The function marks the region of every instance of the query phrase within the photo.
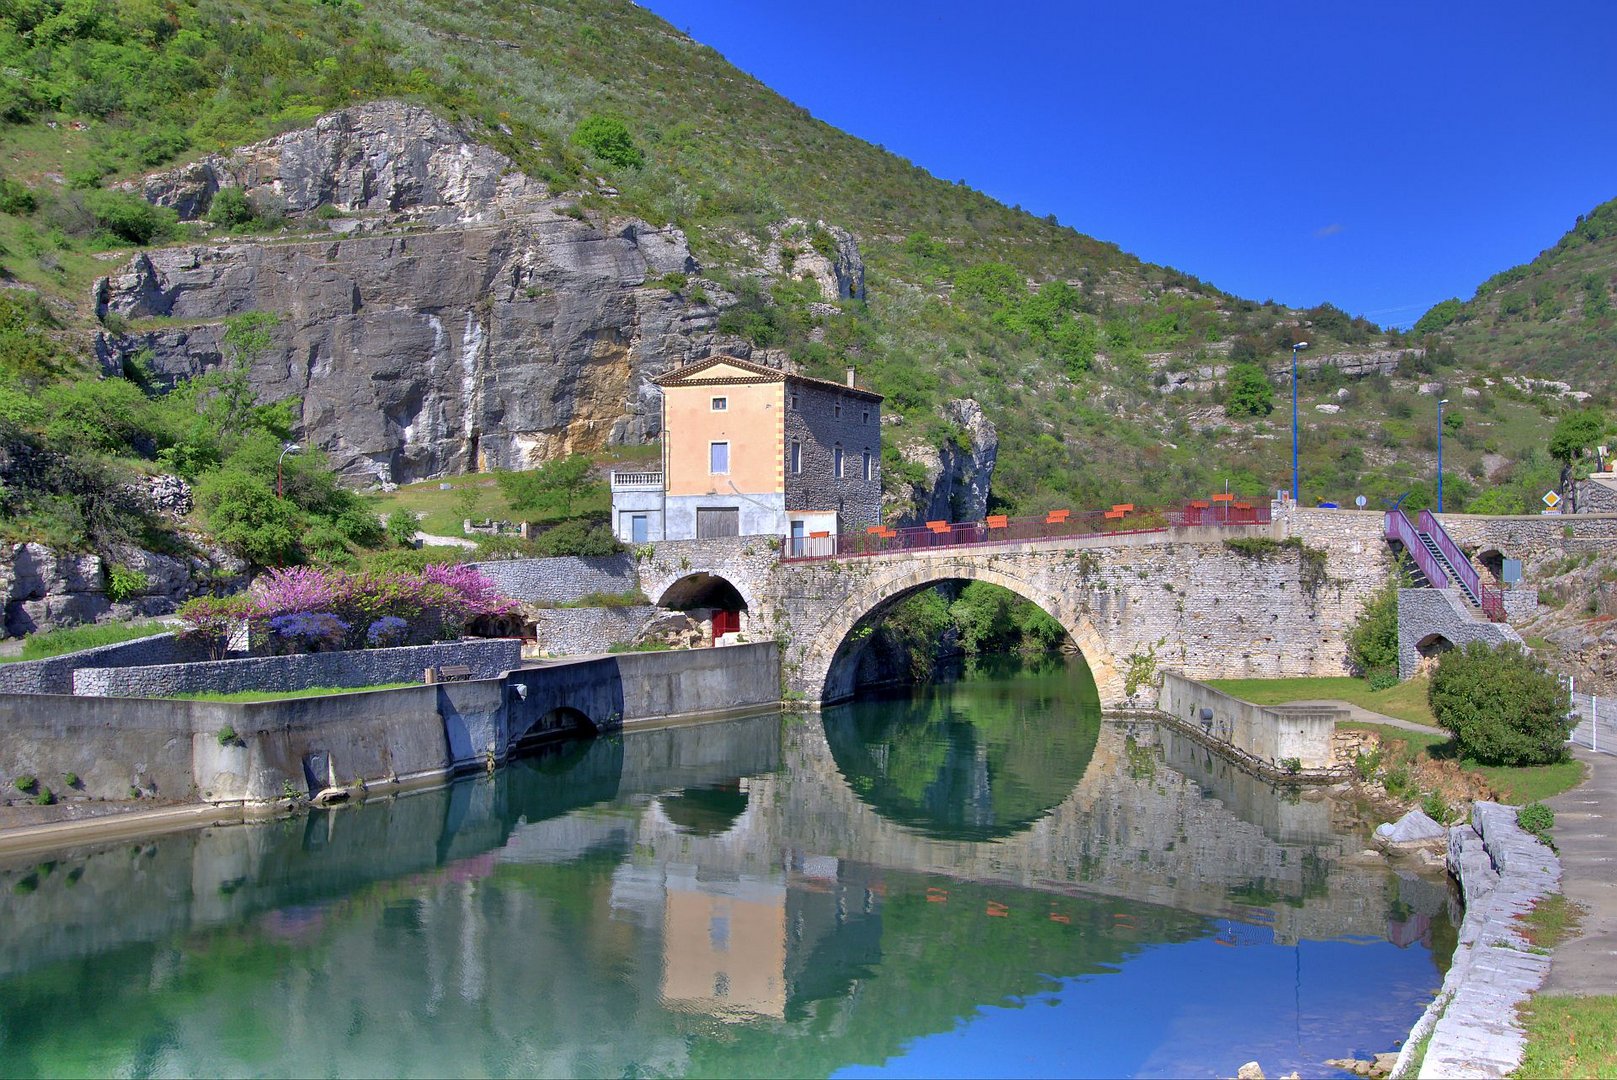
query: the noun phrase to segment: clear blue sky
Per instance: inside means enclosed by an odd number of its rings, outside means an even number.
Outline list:
[[[1085,1],[996,4],[901,0],[871,4],[783,4],[765,0],[641,0],[642,4],[825,121],[912,160],[934,173],[1110,241],[1150,261],[1172,265],[1242,296],[1307,306],[1325,300],[1388,325],[1408,325],[1433,303],[1452,295],[1468,298],[1479,281],[1548,247],[1585,211],[1617,194],[1617,7],[1611,0],[1526,3],[1347,2],[1102,4]]]

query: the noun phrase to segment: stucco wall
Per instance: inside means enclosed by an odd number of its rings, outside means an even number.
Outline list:
[[[539,610],[531,613],[538,646],[546,654],[557,656],[571,656],[606,652],[612,645],[633,640],[656,616],[659,610],[651,604],[619,608],[572,608]]]
[[[521,664],[520,643],[517,639],[483,639],[387,649],[349,650],[338,652],[163,665],[110,668],[80,668],[73,674],[73,692],[80,696],[146,698],[198,692],[231,693],[247,690],[291,690],[315,687],[360,687],[392,682],[418,681],[428,666],[467,665],[473,669],[473,678],[492,678]]]
[[[502,560],[474,564],[476,568],[491,579],[502,594],[518,601],[561,603],[571,602],[593,593],[616,594],[638,590],[639,584],[635,561],[629,553],[592,557],[563,557],[536,559]]]
[[[73,692],[74,673],[78,668],[185,663],[206,658],[206,652],[202,647],[181,640],[171,632],[126,642],[103,646],[36,661],[25,661],[0,665],[0,693],[39,694],[69,694]]]
[[[789,462],[791,441],[800,442],[802,467],[800,475],[787,470],[785,481],[786,505],[789,511],[839,511],[842,531],[859,531],[880,521],[880,460],[881,442],[880,403],[860,394],[795,380],[787,383],[787,393],[798,395],[798,409],[786,408],[785,437]],[[840,443],[844,451],[844,476],[839,481],[834,474],[834,447]],[[868,449],[872,455],[871,478],[867,481],[862,478],[861,454]],[[835,415],[840,404],[842,416]]]
[[[1188,728],[1201,731],[1207,738],[1224,744],[1274,770],[1285,772],[1287,759],[1294,759],[1303,770],[1328,769],[1332,764],[1332,738],[1335,728],[1335,713],[1323,710],[1316,713],[1274,710],[1238,699],[1197,681],[1167,671],[1158,698],[1158,709]]]
[[[782,491],[782,439],[783,382],[776,381],[664,387],[666,478],[669,496],[730,492],[729,484],[748,494]],[[710,473],[709,445],[717,440],[729,442],[729,472],[717,475]],[[754,373],[719,365],[701,372],[700,379],[719,379],[730,373],[749,379],[759,378]],[[711,408],[712,398],[725,398],[728,408],[717,412]]]

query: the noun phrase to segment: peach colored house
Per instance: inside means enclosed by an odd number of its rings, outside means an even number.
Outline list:
[[[737,358],[720,356],[691,364],[652,380],[662,390],[662,471],[615,472],[612,477],[614,530],[626,542],[760,535],[800,537],[860,529],[880,522],[880,395],[854,385],[851,371],[845,384],[790,374]]]

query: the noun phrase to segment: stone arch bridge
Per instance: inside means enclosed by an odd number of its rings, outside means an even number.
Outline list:
[[[1377,533],[1379,516],[1365,528],[1298,536],[1285,519],[1266,525],[1181,527],[1136,533],[910,551],[813,561],[781,561],[777,539],[766,537],[666,542],[641,550],[639,572],[643,590],[652,600],[689,594],[692,584],[722,579],[746,604],[741,633],[751,641],[772,636],[783,644],[783,676],[788,690],[813,704],[849,698],[863,638],[854,633],[907,596],[949,580],[983,581],[1002,586],[1042,607],[1064,627],[1090,666],[1105,706],[1150,705],[1150,689],[1137,678],[1163,666],[1198,678],[1346,674],[1344,636],[1365,599],[1391,572],[1391,555]],[[1334,524],[1359,517],[1349,513],[1328,521]]]

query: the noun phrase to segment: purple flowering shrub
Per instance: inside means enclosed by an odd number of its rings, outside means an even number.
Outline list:
[[[474,621],[503,618],[517,613],[517,603],[501,595],[491,580],[472,567],[427,565],[419,574],[397,571],[354,574],[335,569],[300,567],[272,570],[259,577],[248,592],[224,599],[198,597],[178,612],[187,625],[183,635],[211,643],[224,640],[233,624],[246,620],[252,638],[295,648],[328,649],[378,647],[459,638]]]
[[[405,619],[395,616],[384,616],[371,623],[366,632],[366,645],[371,648],[390,647],[402,644],[407,637],[409,626]]]
[[[344,648],[351,625],[331,612],[301,612],[273,616],[267,622],[276,653],[336,651]]]

